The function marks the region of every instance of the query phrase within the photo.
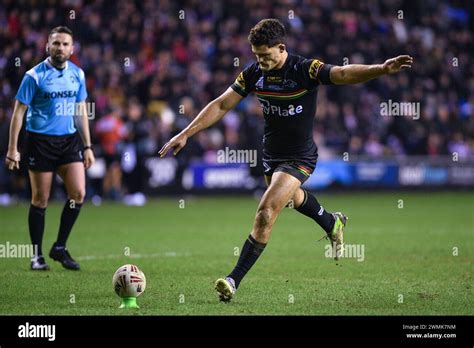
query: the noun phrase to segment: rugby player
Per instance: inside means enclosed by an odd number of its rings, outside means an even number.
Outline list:
[[[347,218],[343,213],[337,212],[331,213],[325,210],[314,196],[300,187],[314,171],[318,156],[318,150],[313,140],[313,124],[316,111],[317,86],[327,84],[353,84],[362,83],[386,74],[396,73],[405,68],[410,68],[413,61],[412,57],[404,55],[389,59],[382,64],[368,65],[354,64],[339,66],[324,63],[317,59],[309,59],[287,52],[285,44],[285,29],[282,23],[275,19],[263,19],[251,29],[248,39],[257,61],[243,70],[232,85],[220,96],[208,104],[188,126],[163,146],[159,153],[163,157],[172,148],[175,156],[186,144],[187,139],[203,129],[216,123],[243,98],[253,92],[260,102],[263,110],[265,122],[263,144],[263,156],[264,176],[268,186],[258,206],[252,230],[244,244],[236,266],[228,276],[217,280],[215,286],[221,300],[227,302],[231,300],[244,277],[260,256],[267,244],[275,221],[282,209],[290,202],[297,211],[315,220],[326,233],[326,237],[332,242],[336,250],[336,260],[343,250],[343,236]]]
[[[50,32],[46,48],[48,56],[45,60],[26,72],[17,93],[10,129],[8,150],[5,162],[10,170],[19,169],[21,157],[17,147],[19,134],[22,127],[24,115],[27,110],[26,123],[27,141],[25,157],[27,163],[32,193],[28,219],[31,242],[35,247],[36,253],[31,261],[31,270],[46,270],[50,268],[43,257],[42,244],[45,222],[45,215],[53,178],[56,172],[63,179],[68,198],[62,212],[57,239],[50,251],[49,255],[52,259],[61,263],[64,268],[72,270],[79,270],[80,266],[71,256],[66,247],[66,243],[83,204],[85,193],[85,172],[95,161],[91,145],[87,110],[85,102],[87,95],[84,71],[68,60],[74,51],[72,30],[60,25]]]

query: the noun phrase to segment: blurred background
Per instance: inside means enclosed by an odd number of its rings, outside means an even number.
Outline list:
[[[75,53],[71,60],[85,71],[89,97],[94,109],[90,124],[97,162],[88,172],[87,196],[96,205],[107,199],[134,205],[145,204],[147,197],[158,195],[259,193],[264,187],[260,158],[263,127],[261,106],[253,95],[246,98],[218,124],[194,136],[177,157],[158,158],[157,152],[166,141],[185,127],[207,103],[222,93],[234,80],[239,72],[255,61],[246,38],[250,28],[265,17],[279,18],[287,28],[287,47],[290,52],[338,65],[353,63],[365,64],[382,63],[388,58],[402,54],[412,55],[416,62],[411,70],[355,86],[323,86],[319,88],[317,110],[314,120],[314,138],[319,148],[319,161],[315,173],[305,185],[308,189],[329,190],[338,189],[453,188],[472,189],[474,184],[474,80],[473,5],[471,1],[408,1],[395,0],[373,1],[259,1],[255,0],[199,1],[87,1],[81,0],[47,1],[2,0],[0,6],[0,154],[3,159],[7,151],[9,126],[16,92],[26,71],[45,59],[45,46],[49,32],[54,26],[65,25],[74,31]],[[3,163],[0,167],[0,205],[10,205],[30,198],[26,164],[22,162],[20,172],[8,172]],[[258,166],[252,167],[247,163],[218,163],[218,150],[242,149],[258,151]],[[381,105],[390,101],[418,103],[421,116],[382,116]],[[52,197],[63,199],[65,194],[58,179]],[[26,137],[23,130],[19,144],[21,151]]]

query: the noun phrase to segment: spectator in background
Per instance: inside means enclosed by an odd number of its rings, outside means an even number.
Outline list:
[[[450,155],[456,156],[459,160],[466,159],[472,155],[472,151],[469,145],[465,140],[462,132],[459,131],[454,134],[452,140],[449,141],[448,146],[449,151]]]
[[[96,123],[112,109],[126,109],[130,99],[136,97],[150,133],[147,141],[155,141],[157,150],[166,139],[180,131],[208,101],[216,97],[235,79],[237,72],[255,60],[246,42],[248,30],[263,17],[277,17],[284,21],[291,37],[287,44],[289,50],[339,64],[371,62],[409,51],[419,63],[414,66],[413,74],[388,77],[354,88],[335,88],[328,86],[320,90],[314,132],[321,157],[339,156],[345,151],[367,154],[363,149],[384,149],[383,154],[446,156],[453,146],[472,156],[474,147],[474,65],[470,61],[474,51],[474,10],[463,1],[320,1],[316,2],[299,0],[251,1],[244,0],[208,1],[180,1],[138,1],[118,0],[114,2],[77,0],[42,3],[4,0],[0,8],[0,103],[5,106],[6,115],[11,115],[11,101],[24,73],[44,57],[45,38],[49,28],[62,24],[70,25],[76,34],[77,45],[73,61],[86,72],[90,99],[96,103]],[[222,146],[256,149],[261,146],[262,122],[259,110],[252,110],[256,100],[248,99],[236,110],[237,117],[232,116],[213,127],[213,142],[205,141],[206,134],[187,146],[189,152],[181,156],[180,170],[186,167],[190,160],[202,160],[204,155],[212,159],[216,144],[223,138]],[[401,102],[407,101],[420,102],[421,118],[415,121],[404,117],[381,119],[380,103],[390,100]],[[76,16],[73,20],[63,16],[75,9]],[[184,114],[180,112],[180,105],[191,105]],[[185,18],[180,19],[177,14],[185,7]],[[123,113],[123,122],[128,123],[130,115]],[[294,18],[288,18],[288,10],[294,10]],[[0,124],[9,122],[8,117],[0,118]],[[399,10],[403,11],[404,19],[398,19]],[[16,191],[10,187],[4,185],[3,190]],[[21,65],[15,64],[20,57]]]
[[[102,150],[102,154],[106,163],[106,173],[103,182],[103,196],[113,200],[120,200],[122,196],[122,180],[121,159],[123,147],[123,141],[126,137],[126,129],[122,120],[121,119],[121,109],[115,109],[98,120],[94,130],[100,146]]]
[[[155,140],[152,136],[153,123],[150,119],[145,118],[142,105],[138,102],[137,98],[131,98],[128,105],[127,117],[128,119],[125,123],[126,134],[122,160],[122,167],[124,174],[124,181],[127,193],[130,194],[140,193],[143,191],[144,165],[144,159],[148,156],[153,155],[157,146]]]

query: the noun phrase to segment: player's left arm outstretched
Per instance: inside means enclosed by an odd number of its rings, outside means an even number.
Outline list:
[[[392,74],[411,67],[413,63],[413,58],[408,55],[401,55],[396,57],[388,59],[382,64],[367,65],[359,64],[351,64],[343,66],[333,66],[330,72],[330,80],[335,84],[355,84],[362,83],[387,74]]]

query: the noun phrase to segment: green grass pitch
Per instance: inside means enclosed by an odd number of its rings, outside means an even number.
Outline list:
[[[213,288],[214,280],[229,273],[236,261],[235,248],[240,248],[250,231],[258,201],[251,198],[184,198],[184,208],[180,208],[179,198],[151,200],[145,207],[131,207],[108,203],[96,207],[89,203],[85,204],[68,244],[70,252],[81,264],[80,272],[68,271],[47,257],[51,270],[47,272],[33,272],[29,270],[29,260],[24,258],[0,258],[0,315],[473,315],[474,197],[473,192],[429,193],[396,193],[318,194],[319,201],[330,211],[341,210],[349,216],[345,239],[347,244],[364,245],[364,259],[346,258],[337,263],[324,255],[326,241],[316,242],[324,233],[313,221],[287,208],[278,219],[266,250],[242,283],[233,301],[228,304],[220,303]],[[134,263],[143,270],[147,278],[147,289],[138,300],[140,310],[119,310],[119,299],[114,293],[111,280],[116,268],[127,263]],[[27,204],[15,207],[0,208],[0,244],[29,243],[27,224]],[[45,237],[43,249],[47,253],[56,237],[62,204],[51,204],[47,211]]]

